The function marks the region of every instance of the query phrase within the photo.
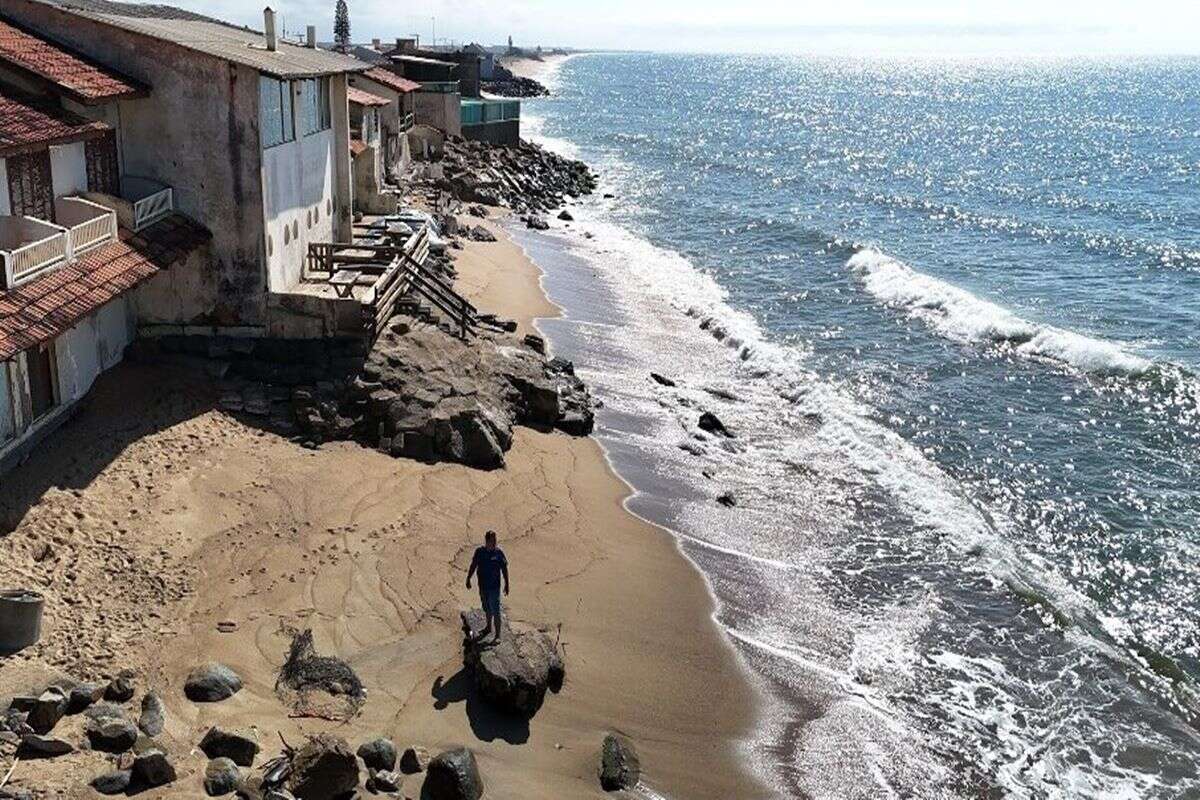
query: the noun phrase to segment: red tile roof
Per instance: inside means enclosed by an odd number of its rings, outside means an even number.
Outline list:
[[[71,113],[34,102],[25,97],[20,99],[10,94],[0,93],[0,158],[53,145],[93,138],[111,129],[106,123],[86,120]]]
[[[375,67],[362,74],[367,78],[396,91],[402,93],[414,92],[420,89],[420,83],[409,80],[381,67]]]
[[[352,86],[347,89],[349,102],[359,105],[376,107],[389,105],[390,101],[386,98],[384,98]]]
[[[0,20],[0,61],[20,71],[55,85],[76,100],[85,103],[94,103],[143,94],[145,90],[140,85],[67,50]]]
[[[73,263],[51,271],[10,291],[0,291],[0,360],[10,359],[21,351],[56,338],[96,310],[142,283],[211,237],[208,231],[182,215],[174,214],[136,234],[121,229],[119,241],[91,250]]]

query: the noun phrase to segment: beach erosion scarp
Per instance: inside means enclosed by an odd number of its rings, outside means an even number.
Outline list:
[[[768,794],[749,772],[740,746],[755,724],[758,700],[734,652],[713,621],[714,602],[702,575],[681,555],[674,537],[625,511],[629,487],[615,476],[596,440],[518,428],[503,470],[482,472],[458,465],[416,463],[343,442],[309,450],[221,412],[212,385],[189,370],[129,362],[100,380],[89,405],[5,484],[5,511],[16,523],[0,544],[0,584],[36,585],[47,599],[43,641],[0,665],[0,693],[8,697],[62,676],[100,680],[129,668],[138,698],[152,689],[164,702],[165,727],[157,740],[171,753],[180,777],[162,796],[194,796],[204,777],[205,759],[193,749],[211,725],[254,731],[266,754],[324,731],[345,736],[353,747],[381,735],[435,752],[462,743],[475,750],[490,798],[603,796],[596,773],[602,738],[615,728],[638,744],[646,785],[669,797],[754,797]],[[504,606],[514,620],[555,624],[566,662],[567,683],[529,722],[504,718],[481,704],[462,668],[459,611],[478,601],[462,584],[472,552],[487,528],[497,530],[511,566],[513,586]],[[522,334],[557,312],[541,290],[538,269],[495,221],[484,221],[498,241],[466,243],[456,261],[459,289],[483,310],[516,320]],[[275,681],[295,629],[312,629],[318,651],[349,663],[367,688],[366,700],[351,723],[294,714],[276,696]],[[13,772],[12,787],[75,791],[109,766],[103,753],[83,750]],[[185,698],[183,680],[198,663],[227,663],[245,682],[241,692],[217,705],[198,705]],[[403,791],[420,791],[412,776]]]

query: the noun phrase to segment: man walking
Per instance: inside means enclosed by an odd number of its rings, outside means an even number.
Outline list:
[[[501,633],[501,576],[503,576],[503,589],[505,596],[509,594],[509,580],[507,560],[502,550],[497,547],[497,533],[490,530],[485,534],[485,545],[476,549],[468,573],[466,583],[467,589],[471,588],[472,576],[478,572],[481,605],[487,620],[487,625],[478,640],[485,638],[492,629],[494,618],[495,624],[495,641],[499,641]]]

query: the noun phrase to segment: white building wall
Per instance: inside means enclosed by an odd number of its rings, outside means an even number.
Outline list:
[[[73,194],[87,190],[87,178],[85,144],[81,141],[67,145],[50,147],[52,178],[52,184],[55,197]]]
[[[268,290],[281,293],[299,283],[309,242],[335,242],[333,132],[326,130],[263,151],[263,176],[265,225],[267,241]]]
[[[127,302],[121,298],[113,301],[83,320],[55,341],[55,353],[57,361],[60,404],[67,405],[80,399],[89,391],[97,377],[104,371],[119,363],[125,349],[133,339]]]
[[[0,216],[6,216],[11,214],[11,202],[9,193],[7,173],[6,159],[0,159]]]
[[[15,422],[13,414],[13,406],[9,376],[9,362],[0,362],[0,446],[13,437],[15,430]]]

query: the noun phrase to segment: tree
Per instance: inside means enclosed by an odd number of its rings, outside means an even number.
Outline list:
[[[351,34],[349,14],[346,0],[337,0],[335,12],[334,33],[335,42],[338,49],[343,52],[348,52],[351,45]]]

